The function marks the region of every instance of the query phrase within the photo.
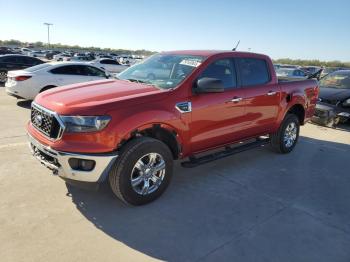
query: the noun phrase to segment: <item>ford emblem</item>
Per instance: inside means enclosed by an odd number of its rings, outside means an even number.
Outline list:
[[[36,115],[34,119],[35,126],[36,125],[40,127],[42,124],[42,120],[43,120],[41,115]]]

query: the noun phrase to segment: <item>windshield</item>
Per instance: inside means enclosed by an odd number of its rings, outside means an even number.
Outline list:
[[[344,89],[350,89],[350,71],[337,71],[326,76],[320,80],[320,87],[326,87]]]
[[[25,71],[32,72],[34,72],[50,66],[50,64],[46,63],[42,63],[44,64],[41,64],[31,67],[25,69]]]
[[[164,54],[157,54],[152,56],[144,61],[129,68],[118,75],[119,79],[132,81],[149,84],[156,86],[162,89],[168,89],[172,88],[176,86],[184,80],[194,69],[200,65],[204,58],[205,57],[199,56],[186,55]]]

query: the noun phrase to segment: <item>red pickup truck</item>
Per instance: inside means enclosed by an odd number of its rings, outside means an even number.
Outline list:
[[[119,74],[118,78],[71,85],[52,89],[39,94],[31,106],[31,121],[26,125],[33,155],[42,163],[68,182],[83,182],[100,183],[108,178],[112,191],[124,202],[136,205],[148,203],[161,195],[171,180],[174,159],[189,158],[182,166],[192,167],[254,147],[269,143],[276,152],[285,153],[292,151],[297,142],[299,134],[299,127],[313,116],[319,92],[317,81],[311,80],[288,82],[278,82],[271,59],[266,55],[232,51],[176,51],[157,54]]]

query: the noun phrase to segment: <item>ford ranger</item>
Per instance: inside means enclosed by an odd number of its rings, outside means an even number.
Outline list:
[[[231,51],[177,51],[159,53],[129,68],[118,75],[118,79],[110,79],[70,85],[49,90],[38,95],[32,103],[31,118],[27,126],[28,137],[33,155],[43,164],[68,182],[91,183],[99,183],[108,180],[112,190],[118,198],[129,204],[140,205],[153,201],[164,192],[172,178],[173,159],[189,159],[183,163],[183,167],[192,167],[251,148],[269,143],[274,150],[280,153],[290,153],[298,142],[299,128],[313,116],[319,92],[317,81],[307,80],[291,82],[278,82],[271,59],[267,56],[259,54]]]

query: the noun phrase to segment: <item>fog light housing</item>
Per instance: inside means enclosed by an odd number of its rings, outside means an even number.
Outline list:
[[[68,161],[68,162],[70,166],[73,170],[84,171],[90,171],[94,169],[95,165],[95,161],[93,160],[82,159],[74,158],[70,158]]]

